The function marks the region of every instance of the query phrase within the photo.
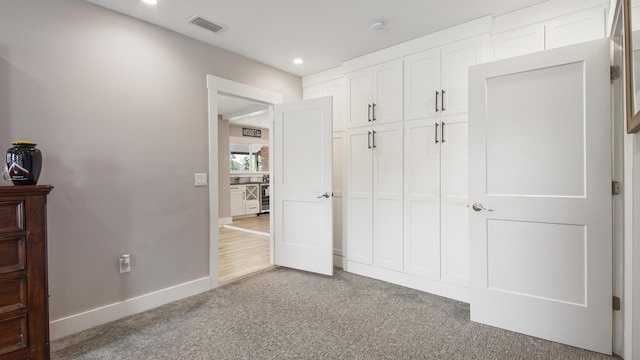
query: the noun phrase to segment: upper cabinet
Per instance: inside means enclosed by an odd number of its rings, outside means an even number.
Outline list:
[[[353,72],[346,75],[347,121],[347,127],[351,128],[373,124],[397,122],[403,120],[403,60],[396,60]]]
[[[334,79],[309,86],[303,87],[303,99],[309,99],[327,96],[332,96],[333,100],[333,131],[345,130],[345,106],[344,83],[344,79],[340,78],[338,79]]]
[[[599,6],[556,17],[541,22],[498,33],[493,36],[494,59],[496,60],[574,44],[606,37],[606,7]]]
[[[453,115],[467,112],[468,93],[468,67],[480,62],[486,46],[486,37],[480,36],[456,42],[439,48],[425,51],[408,57],[404,59],[404,109],[405,119],[409,120],[444,115]]]

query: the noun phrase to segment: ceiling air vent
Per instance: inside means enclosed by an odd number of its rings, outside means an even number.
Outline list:
[[[189,19],[188,22],[195,25],[215,33],[219,33],[227,29],[227,27],[223,25],[214,23],[199,16],[199,15],[195,15]]]

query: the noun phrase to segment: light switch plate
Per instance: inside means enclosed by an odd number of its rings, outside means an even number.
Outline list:
[[[206,186],[207,184],[207,174],[205,173],[195,173],[195,186]]]

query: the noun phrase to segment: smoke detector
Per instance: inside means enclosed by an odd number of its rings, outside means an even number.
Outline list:
[[[220,24],[215,23],[204,18],[198,15],[194,15],[186,21],[192,24],[212,32],[217,33],[224,32],[227,28],[227,26]]]
[[[385,25],[385,21],[381,19],[375,19],[369,23],[371,30],[376,31],[380,31],[384,29],[386,24]]]

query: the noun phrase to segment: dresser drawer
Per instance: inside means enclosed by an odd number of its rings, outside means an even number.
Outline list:
[[[18,200],[5,200],[0,202],[0,233],[15,232],[24,230],[24,201]]]
[[[27,322],[27,314],[20,314],[20,315],[4,318],[0,318],[0,355],[16,351],[27,347],[29,338]]]
[[[0,315],[17,310],[25,309],[27,306],[27,280],[26,276],[4,279],[0,280]]]
[[[5,237],[0,236],[0,276],[9,273],[26,269],[25,268],[26,262],[26,240],[25,236]]]

